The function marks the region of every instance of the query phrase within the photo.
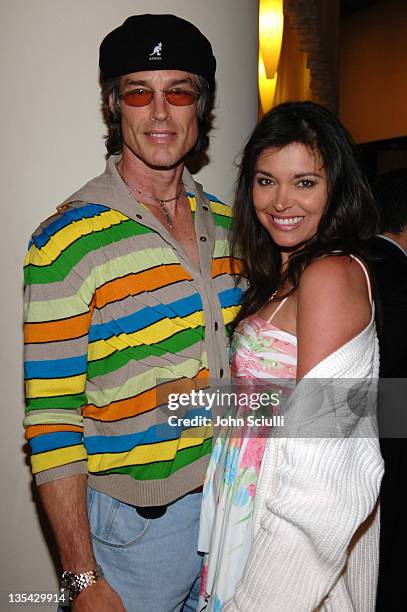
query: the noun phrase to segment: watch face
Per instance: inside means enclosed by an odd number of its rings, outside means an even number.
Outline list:
[[[74,597],[77,592],[77,586],[74,574],[70,572],[65,572],[62,574],[61,581],[61,589],[65,591],[68,595],[70,598]]]

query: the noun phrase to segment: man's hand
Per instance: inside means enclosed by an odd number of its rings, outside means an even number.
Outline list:
[[[77,475],[43,484],[39,487],[40,497],[56,538],[63,568],[74,573],[78,573],[97,568],[97,563],[93,552],[87,511],[86,496],[87,478],[83,475]],[[76,612],[126,612],[119,595],[110,586],[105,579],[100,579],[95,583],[85,588],[73,602],[72,609]]]
[[[73,602],[72,609],[75,612],[126,612],[121,599],[117,593],[112,589],[105,579],[100,579],[94,584],[84,589]]]

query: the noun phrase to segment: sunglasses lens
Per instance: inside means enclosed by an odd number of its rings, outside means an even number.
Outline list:
[[[153,95],[153,91],[136,91],[127,94],[123,96],[123,100],[127,105],[135,107],[139,107],[148,105],[152,101]]]
[[[122,98],[127,105],[134,107],[140,107],[149,105],[153,99],[154,91],[140,89],[122,96]],[[177,106],[181,106],[190,105],[194,103],[196,99],[196,95],[192,92],[180,90],[172,90],[168,91],[164,91],[165,97],[169,104]]]
[[[165,94],[167,100],[171,105],[180,106],[190,105],[194,103],[196,98],[195,94],[191,92],[179,90],[173,91],[166,91]]]

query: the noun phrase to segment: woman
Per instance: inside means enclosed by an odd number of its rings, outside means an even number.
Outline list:
[[[364,260],[366,243],[376,230],[376,210],[356,162],[351,139],[339,121],[325,108],[310,102],[283,103],[267,114],[256,128],[244,150],[237,189],[231,250],[241,253],[248,285],[241,310],[235,321],[233,367],[235,378],[263,379],[284,378],[295,386],[285,409],[285,425],[280,432],[275,428],[268,437],[238,436],[232,431],[216,440],[205,484],[199,549],[206,553],[199,610],[228,612],[237,611],[308,612],[315,610],[373,612],[377,575],[377,548],[378,530],[377,501],[383,468],[373,420],[366,411],[370,388],[365,395],[355,395],[351,378],[371,382],[378,376],[378,349],[369,276]]]

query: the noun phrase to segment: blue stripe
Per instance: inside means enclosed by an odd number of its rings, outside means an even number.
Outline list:
[[[242,298],[243,292],[240,287],[235,287],[230,289],[223,291],[219,293],[219,297],[222,309],[231,306],[240,305]]]
[[[55,432],[52,433],[40,435],[31,439],[30,442],[31,449],[33,454],[41,453],[61,448],[82,444],[82,434],[78,432]]]
[[[174,440],[180,437],[182,432],[191,428],[190,426],[172,426],[167,423],[163,423],[151,427],[145,431],[132,434],[117,436],[87,436],[84,441],[86,449],[89,455],[101,453],[111,453],[127,452],[138,446]],[[186,413],[183,418],[191,418],[195,416],[199,416],[210,417],[211,413],[203,408],[195,408]],[[177,416],[177,412],[168,410],[168,416]]]
[[[217,198],[213,195],[210,194],[206,192],[204,192],[205,196],[211,201],[221,204],[225,205],[224,202],[223,202]]]
[[[189,315],[194,312],[202,310],[202,302],[198,292],[193,295],[167,304],[160,304],[154,307],[146,307],[134,314],[127,316],[101,324],[91,326],[89,333],[89,341],[92,342],[101,339],[106,340],[115,335],[134,333],[166,318],[171,319],[177,317],[184,317]]]
[[[204,192],[204,194],[206,197],[208,199],[213,202],[214,202],[225,205],[224,202],[223,202],[214,196],[206,192]],[[186,196],[189,197],[195,197],[195,194],[192,192],[186,192]]]
[[[60,378],[82,374],[86,372],[87,368],[87,353],[81,356],[61,359],[36,361],[27,361],[24,363],[25,379],[45,379]]]
[[[102,205],[90,203],[80,208],[74,208],[66,210],[61,216],[51,223],[38,235],[33,237],[32,239],[38,248],[42,248],[49,240],[56,233],[73,222],[85,218],[90,218],[98,215],[103,212],[110,210],[108,207]]]

